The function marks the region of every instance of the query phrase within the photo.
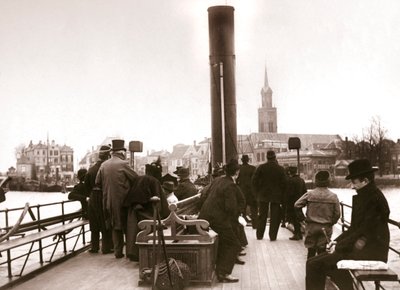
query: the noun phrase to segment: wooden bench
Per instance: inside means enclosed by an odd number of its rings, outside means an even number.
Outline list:
[[[44,264],[43,250],[51,246],[54,246],[51,256],[47,262],[51,263],[58,246],[62,241],[65,253],[67,253],[67,245],[66,241],[69,239],[76,238],[73,246],[71,252],[74,252],[79,238],[82,238],[83,243],[85,244],[85,227],[89,222],[86,220],[82,219],[82,212],[79,211],[74,212],[31,221],[22,223],[23,216],[21,215],[20,220],[12,227],[4,228],[6,234],[1,237],[0,248],[0,253],[7,252],[7,261],[1,264],[7,264],[9,278],[16,276],[22,276],[25,267],[31,254],[35,252],[39,252],[39,261],[41,265]],[[25,256],[25,260],[18,275],[13,275],[12,270],[12,262]],[[30,244],[29,250],[23,255],[20,254],[15,257],[13,257],[11,250],[22,247],[29,244]],[[43,240],[52,237],[54,242],[49,245],[43,245]],[[77,228],[80,228],[79,233],[73,233],[72,231]],[[34,246],[37,241],[38,245],[38,248],[34,250]],[[32,218],[34,218],[32,212],[30,212]]]
[[[354,281],[355,281],[355,285],[356,289],[365,289],[363,282],[371,281],[374,282],[376,290],[382,289],[386,289],[381,285],[381,282],[387,282],[385,281],[396,282],[400,282],[398,278],[398,275],[390,269],[386,270],[349,270],[349,271],[352,276]]]
[[[218,237],[216,233],[209,229],[209,223],[205,220],[197,219],[193,219],[198,213],[197,205],[200,195],[197,195],[177,203],[169,205],[170,215],[161,221],[164,226],[164,235],[166,246],[167,256],[172,257],[185,263],[189,266],[191,274],[190,281],[193,283],[205,283],[211,285],[214,278],[214,270],[216,257]],[[136,242],[139,247],[139,268],[140,278],[139,285],[143,284],[147,282],[143,275],[145,271],[152,268],[153,258],[153,234],[152,230],[154,222],[153,220],[144,220],[139,223],[139,227],[143,230],[137,234]],[[186,231],[190,227],[197,232],[190,231]],[[191,215],[189,219],[185,219],[187,215]]]
[[[365,289],[363,282],[374,282],[376,290],[385,289],[381,284],[381,282],[396,282],[400,283],[400,281],[397,274],[392,270],[385,264],[383,263],[386,269],[367,269],[363,270],[359,269],[347,269],[352,277],[353,279],[353,283],[356,289]],[[338,262],[344,262],[345,260]],[[347,268],[341,268],[346,269]],[[362,262],[364,261],[359,261]]]

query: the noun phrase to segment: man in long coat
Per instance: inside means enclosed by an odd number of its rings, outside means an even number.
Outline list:
[[[256,169],[255,166],[249,164],[249,155],[243,155],[241,159],[242,160],[242,164],[240,167],[239,175],[237,179],[237,183],[241,189],[244,195],[246,204],[245,205],[245,211],[242,213],[246,215],[247,207],[249,207],[250,211],[251,218],[251,222],[253,229],[257,229],[257,216],[258,214],[257,201],[252,189],[252,185],[251,183],[252,177]]]
[[[328,245],[329,252],[321,254],[315,257],[308,259],[306,265],[306,290],[321,290],[325,289],[325,282],[326,276],[330,276],[331,280],[341,289],[352,289],[352,279],[347,270],[341,270],[337,268],[337,262],[344,259],[349,260],[374,260],[387,262],[389,249],[390,235],[388,224],[390,210],[386,199],[382,192],[378,189],[374,181],[374,171],[368,159],[358,159],[348,165],[349,174],[345,179],[351,179],[352,184],[358,195],[353,196],[352,207],[351,224],[348,230],[344,232]]]
[[[121,258],[124,256],[122,252],[124,243],[124,233],[126,230],[126,222],[127,216],[126,209],[123,208],[123,203],[128,193],[131,184],[137,175],[129,165],[129,162],[125,160],[126,158],[126,150],[124,146],[124,140],[112,140],[112,158],[102,163],[98,172],[96,179],[96,184],[103,190],[103,204],[106,214],[111,223],[112,233],[112,237],[114,245],[114,254],[116,258]]]
[[[210,227],[218,234],[218,244],[216,264],[216,269],[217,277],[220,282],[238,282],[239,280],[231,275],[234,265],[241,248],[236,232],[237,228],[237,220],[239,216],[239,210],[237,200],[237,196],[241,194],[240,189],[235,183],[233,177],[238,173],[239,167],[237,160],[232,160],[225,166],[226,175],[215,179],[211,185],[205,201],[200,211],[199,219],[205,219],[210,223]]]
[[[99,151],[99,157],[97,161],[94,165],[90,167],[86,175],[85,180],[85,184],[90,194],[90,197],[88,205],[88,209],[89,221],[91,233],[91,249],[88,251],[92,253],[98,253],[100,246],[100,231],[101,233],[102,240],[101,247],[102,253],[105,254],[110,253],[113,247],[112,240],[111,228],[107,228],[105,221],[103,206],[103,200],[102,193],[101,189],[95,186],[95,182],[98,171],[102,163],[110,157],[110,146],[102,145]]]
[[[271,150],[267,152],[267,162],[258,166],[253,176],[252,184],[257,196],[259,209],[258,224],[256,232],[257,239],[262,240],[264,235],[269,209],[271,210],[270,217],[269,237],[272,242],[276,240],[281,218],[281,204],[282,204],[287,185],[287,178],[283,167],[277,163],[275,152]]]

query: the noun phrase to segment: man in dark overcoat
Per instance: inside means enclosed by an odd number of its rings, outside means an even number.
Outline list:
[[[258,166],[253,176],[252,183],[257,197],[259,209],[258,224],[256,232],[256,236],[259,240],[263,239],[267,221],[269,209],[270,207],[270,218],[269,237],[272,242],[276,240],[281,218],[281,206],[287,186],[287,179],[284,168],[277,163],[275,151],[269,150],[267,153],[267,162]]]
[[[348,230],[344,232],[328,245],[329,253],[324,253],[312,258],[308,259],[306,265],[306,290],[321,290],[325,289],[325,282],[326,276],[330,276],[332,281],[341,289],[352,289],[352,278],[347,270],[342,270],[337,268],[337,262],[344,259],[349,260],[374,260],[387,262],[389,249],[390,235],[388,224],[390,210],[386,199],[382,192],[378,189],[374,181],[374,171],[368,159],[360,159],[354,161],[348,165],[349,175],[345,178],[351,180],[353,187],[356,191],[358,195],[353,196],[352,207],[351,224]]]
[[[127,216],[126,209],[123,208],[123,203],[128,193],[131,184],[137,175],[129,165],[129,163],[126,159],[126,149],[124,146],[124,140],[117,139],[112,141],[112,158],[102,163],[98,172],[96,179],[96,185],[102,189],[103,193],[103,206],[107,217],[111,221],[112,237],[114,245],[114,254],[116,258],[121,258],[124,256],[122,252],[124,243],[124,233],[126,230],[126,222]]]
[[[161,219],[167,217],[169,213],[168,204],[166,197],[159,181],[157,178],[161,173],[158,168],[150,164],[146,164],[146,175],[136,177],[131,186],[123,205],[127,210],[127,220],[126,243],[126,256],[132,261],[139,261],[139,249],[136,243],[136,237],[140,230],[138,224],[141,220],[148,219],[153,219],[153,206],[151,201],[151,197],[156,196],[160,198],[159,209]]]
[[[245,209],[244,213],[246,216],[246,212],[248,207],[250,210],[251,223],[254,230],[257,226],[257,216],[258,214],[257,201],[252,189],[252,185],[251,183],[252,177],[256,169],[255,166],[249,164],[249,155],[243,155],[241,159],[242,163],[237,180],[237,183],[241,189],[244,195],[246,204],[245,205]]]
[[[97,253],[100,248],[100,232],[102,238],[101,249],[103,254],[111,253],[113,246],[112,239],[111,228],[106,226],[103,207],[103,199],[102,192],[100,188],[95,186],[95,182],[98,171],[102,163],[108,159],[109,159],[111,147],[107,145],[104,145],[100,147],[98,160],[94,165],[90,167],[86,175],[85,180],[85,184],[90,194],[90,197],[88,205],[88,210],[89,222],[91,233],[91,249],[88,251],[92,253]]]
[[[237,221],[239,214],[238,202],[236,197],[241,194],[240,189],[235,183],[233,177],[238,173],[239,167],[237,160],[231,160],[225,167],[226,175],[214,179],[209,189],[208,194],[200,211],[199,215],[199,219],[205,219],[210,223],[210,227],[218,234],[218,244],[216,264],[216,271],[217,277],[220,282],[238,282],[239,280],[231,275],[234,265],[241,247],[236,231],[237,227]]]

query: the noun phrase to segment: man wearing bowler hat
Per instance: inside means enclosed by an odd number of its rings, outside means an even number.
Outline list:
[[[258,223],[256,233],[257,239],[259,240],[263,239],[269,210],[270,208],[270,218],[269,237],[272,242],[276,240],[281,218],[281,204],[282,204],[287,185],[287,180],[284,168],[277,163],[275,151],[271,150],[267,151],[267,152],[267,162],[260,165],[255,172],[252,179],[252,184],[256,194],[259,208]]]
[[[137,175],[129,165],[129,163],[126,159],[126,149],[124,146],[124,140],[116,139],[112,141],[112,157],[102,163],[96,177],[96,184],[103,190],[103,204],[106,216],[111,221],[112,237],[114,245],[114,254],[116,258],[120,258],[124,257],[122,252],[124,243],[124,234],[126,231],[126,224],[127,216],[126,209],[123,208],[123,203],[128,193],[131,184]]]
[[[390,210],[386,199],[382,192],[377,187],[374,180],[374,171],[368,159],[358,159],[348,165],[349,174],[346,179],[351,180],[353,188],[358,193],[353,196],[352,205],[351,225],[348,230],[344,232],[327,245],[327,252],[307,260],[306,267],[306,290],[321,290],[325,289],[325,280],[326,276],[330,276],[332,281],[341,289],[352,289],[352,279],[348,271],[337,268],[337,262],[341,260],[373,260],[387,262],[389,246],[390,236],[388,225]]]
[[[188,198],[197,194],[198,192],[196,187],[191,181],[189,177],[189,168],[181,167],[180,166],[174,173],[178,175],[179,179],[179,182],[177,187],[175,191],[175,194],[178,199],[178,200],[182,200]]]

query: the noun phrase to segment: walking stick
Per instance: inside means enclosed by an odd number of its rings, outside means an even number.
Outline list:
[[[152,286],[152,290],[156,290],[156,278],[158,274],[158,267],[155,265],[157,264],[158,252],[156,252],[156,237],[157,217],[157,205],[158,201],[156,197],[153,197],[149,200],[151,200],[153,208],[153,262],[151,276]]]
[[[156,196],[154,196],[150,199],[153,204],[153,211],[154,223],[153,246],[153,281],[153,290],[156,289],[156,283],[158,275],[159,270],[159,266],[154,266],[157,264],[158,256],[160,249],[161,245],[163,248],[164,259],[166,264],[168,277],[170,283],[171,289],[173,289],[173,285],[171,273],[169,263],[167,256],[165,241],[163,232],[163,228],[161,222],[160,214],[158,210],[157,205],[160,200],[160,198]],[[158,246],[157,255],[155,255],[155,236],[156,226],[157,228]],[[156,221],[157,218],[158,224]]]

